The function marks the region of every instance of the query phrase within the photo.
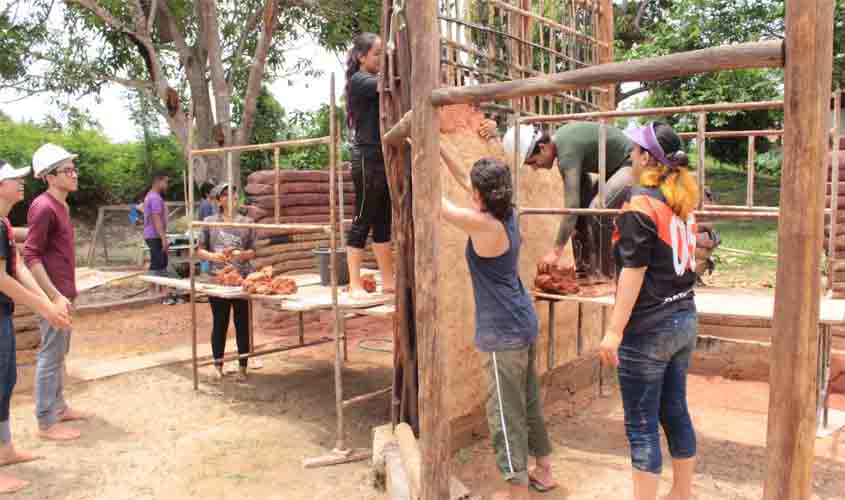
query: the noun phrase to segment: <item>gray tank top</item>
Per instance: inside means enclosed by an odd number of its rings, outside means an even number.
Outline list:
[[[481,352],[490,352],[514,350],[525,348],[535,341],[538,333],[538,321],[532,300],[521,282],[518,271],[518,261],[521,238],[515,213],[506,221],[505,226],[511,246],[505,253],[497,257],[489,258],[479,256],[474,249],[471,238],[466,245],[466,257],[472,279],[475,302],[475,345]]]

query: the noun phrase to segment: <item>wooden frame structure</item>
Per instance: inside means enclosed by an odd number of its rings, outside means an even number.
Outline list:
[[[274,150],[275,187],[276,203],[274,209],[275,224],[254,223],[214,222],[195,221],[193,212],[194,202],[193,189],[188,190],[188,200],[190,224],[190,292],[192,335],[192,368],[194,390],[198,389],[198,368],[213,361],[201,362],[197,355],[197,295],[195,241],[194,228],[221,227],[240,228],[292,233],[328,233],[330,245],[330,291],[331,301],[327,308],[333,312],[333,339],[304,342],[302,321],[300,315],[300,341],[298,345],[270,348],[256,351],[253,340],[252,323],[250,319],[250,352],[246,354],[224,356],[224,361],[261,356],[334,342],[334,376],[336,419],[336,437],[334,449],[327,455],[303,461],[306,467],[316,467],[360,460],[370,457],[369,452],[361,452],[347,447],[344,428],[344,408],[385,394],[385,389],[344,400],[343,383],[343,369],[346,356],[346,339],[344,329],[344,307],[339,304],[337,256],[338,242],[338,230],[343,217],[342,198],[342,179],[337,175],[339,134],[336,113],[335,78],[333,73],[330,80],[330,135],[325,137],[295,140],[264,144],[197,150],[190,150],[188,156],[188,186],[194,186],[193,159],[199,156],[224,154],[226,158],[230,214],[234,205],[232,190],[236,180],[233,175],[232,154],[248,151]],[[279,178],[280,174],[279,153],[280,148],[313,146],[322,144],[329,145],[329,197],[330,211],[329,224],[279,224]],[[250,295],[250,317],[252,314],[252,299]]]
[[[438,246],[437,206],[440,196],[440,176],[429,174],[439,169],[439,119],[436,107],[456,103],[479,103],[544,95],[630,81],[653,81],[708,72],[748,68],[785,68],[784,145],[779,236],[778,283],[797,282],[803,286],[776,286],[774,325],[778,333],[773,340],[767,444],[768,455],[764,499],[805,500],[810,497],[816,415],[814,401],[816,395],[820,285],[819,265],[823,231],[825,169],[829,131],[829,106],[832,68],[833,0],[807,0],[803,2],[786,2],[786,41],[742,44],[675,54],[619,64],[609,63],[538,78],[528,78],[456,88],[440,88],[439,57],[441,52],[435,1],[411,2],[405,7],[414,24],[386,39],[389,47],[396,37],[408,36],[411,73],[410,103],[414,111],[410,120],[413,159],[412,191],[416,303],[415,307],[420,393],[420,427],[423,462],[421,499],[431,500],[449,497],[449,424],[444,415],[444,399],[441,390],[448,375],[446,363],[447,341],[438,329],[437,298],[438,280],[436,255]],[[400,143],[398,154],[408,163],[408,146]],[[799,212],[784,207],[803,206]],[[409,93],[404,85],[403,98]]]

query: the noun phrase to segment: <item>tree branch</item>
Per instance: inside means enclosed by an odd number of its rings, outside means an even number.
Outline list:
[[[139,34],[124,25],[114,17],[95,0],[69,0],[70,2],[75,3],[88,10],[114,29],[123,32],[134,35],[138,38]]]
[[[238,41],[235,46],[235,49],[232,55],[230,71],[227,79],[227,83],[229,86],[229,92],[232,93],[235,73],[235,66],[239,63],[242,58],[242,54],[244,50],[250,34],[256,29],[262,18],[262,14],[264,11],[264,6],[261,7],[252,13],[245,26]]]
[[[646,92],[650,90],[650,88],[644,85],[634,89],[624,92],[618,94],[618,102],[622,101],[633,96]]]
[[[155,19],[157,15],[158,0],[152,0],[151,3],[150,12],[148,17],[147,28],[147,33],[153,33]]]
[[[254,123],[257,100],[263,79],[266,62],[273,37],[278,9],[275,0],[266,0],[263,19],[263,27],[255,50],[248,80],[243,107],[244,111],[238,131],[237,143],[242,145],[246,143],[251,134]]]
[[[637,14],[634,21],[634,26],[637,32],[641,32],[641,27],[640,25],[643,17],[650,2],[650,0],[642,0],[639,6]]]
[[[205,37],[208,45],[208,59],[215,104],[217,122],[222,126],[226,144],[230,145],[232,141],[231,128],[231,97],[222,62],[222,55],[220,33],[216,0],[201,0],[200,7],[206,29]]]

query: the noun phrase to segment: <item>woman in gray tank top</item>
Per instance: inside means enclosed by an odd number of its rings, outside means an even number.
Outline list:
[[[466,257],[472,282],[475,301],[475,345],[482,354],[488,379],[487,417],[498,466],[509,486],[496,498],[513,500],[528,498],[529,486],[541,491],[547,491],[557,486],[551,471],[551,444],[546,431],[535,366],[535,343],[538,331],[538,322],[532,301],[518,275],[518,262],[521,240],[517,218],[512,205],[512,185],[510,169],[500,160],[488,158],[479,159],[471,169],[469,178],[447,150],[442,147],[441,154],[447,167],[461,186],[472,194],[473,204],[471,208],[458,207],[444,197],[441,206],[441,218],[468,234]],[[536,457],[536,467],[528,472],[528,455]]]

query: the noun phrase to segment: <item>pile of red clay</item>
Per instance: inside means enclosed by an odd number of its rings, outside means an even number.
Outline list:
[[[216,281],[220,284],[226,286],[241,286],[242,282],[242,279],[238,270],[233,265],[228,265],[216,273]]]
[[[273,270],[272,266],[266,266],[259,271],[249,274],[243,282],[243,286],[244,290],[250,293],[262,295],[292,295],[296,293],[298,288],[295,281],[289,278],[279,277],[273,278]]]
[[[575,268],[569,268],[564,269],[556,268],[552,268],[549,273],[540,272],[540,267],[538,264],[538,273],[535,279],[534,285],[539,290],[547,293],[559,295],[571,295],[578,294],[580,289],[577,281]]]

